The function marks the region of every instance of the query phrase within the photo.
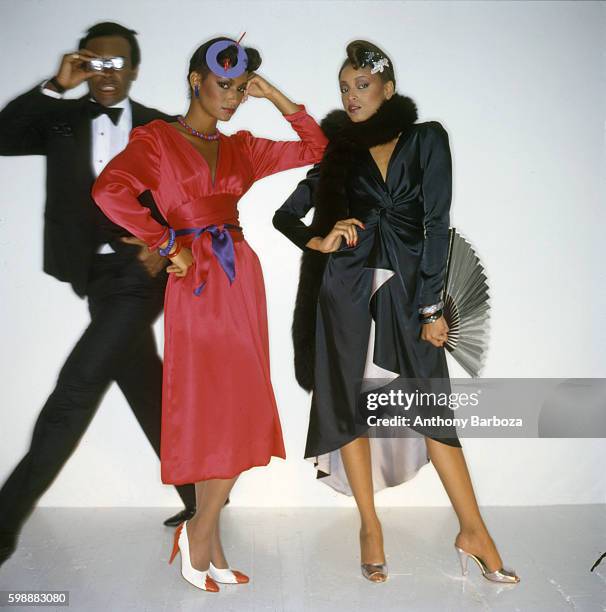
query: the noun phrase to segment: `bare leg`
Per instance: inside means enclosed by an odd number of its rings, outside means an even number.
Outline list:
[[[222,546],[220,534],[220,514],[217,519],[211,540],[211,560],[214,566],[220,569],[225,569],[229,567],[229,565],[226,559]]]
[[[482,518],[476,499],[464,456],[461,448],[450,446],[438,441],[426,437],[426,442],[431,460],[434,465],[450,499],[460,524],[460,531],[455,540],[455,544],[467,551],[478,556],[484,560],[491,572],[502,567],[502,560]]]
[[[218,522],[220,513],[231,490],[238,477],[228,479],[214,479],[196,483],[196,489],[197,511],[193,518],[187,522],[187,533],[190,544],[190,556],[193,567],[201,571],[208,569],[211,559],[214,561],[225,562],[222,552],[218,532]],[[217,556],[217,539],[220,552]]]
[[[350,486],[357,504],[361,520],[360,536],[361,556],[361,563],[378,564],[385,564],[382,529],[375,507],[371,465],[371,460],[369,440],[363,436],[354,440],[341,448],[341,455]]]

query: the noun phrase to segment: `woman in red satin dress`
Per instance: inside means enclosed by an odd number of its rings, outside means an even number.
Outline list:
[[[172,259],[165,299],[165,335],[161,453],[161,476],[164,484],[196,483],[197,514],[177,530],[174,552],[181,551],[183,577],[202,589],[217,591],[217,582],[247,582],[245,575],[229,570],[221,547],[218,524],[220,511],[239,473],[254,466],[267,465],[272,456],[286,458],[277,408],[271,384],[265,292],[261,267],[257,256],[245,240],[238,222],[238,202],[255,181],[277,172],[319,162],[327,141],[314,119],[253,71],[261,64],[259,53],[233,42],[225,49],[224,38],[205,42],[191,59],[188,79],[192,96],[187,114],[174,124],[156,120],[132,131],[128,147],[108,164],[94,185],[93,198],[109,218]],[[230,136],[216,132],[217,121],[228,121],[247,96],[269,99],[299,135],[300,141],[271,141],[242,130]],[[170,228],[157,223],[136,196],[149,189]],[[235,77],[243,60],[247,70]]]

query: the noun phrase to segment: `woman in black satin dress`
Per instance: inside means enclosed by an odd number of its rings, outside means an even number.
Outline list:
[[[450,393],[444,347],[448,332],[440,301],[446,265],[451,195],[451,162],[448,135],[439,122],[418,123],[415,102],[396,93],[393,66],[383,51],[367,41],[356,41],[347,46],[347,55],[338,77],[344,111],[332,111],[321,124],[330,141],[321,164],[315,166],[274,216],[274,226],[304,251],[293,328],[296,376],[301,386],[313,392],[305,457],[314,461],[321,480],[343,494],[354,495],[361,515],[360,543],[363,576],[377,583],[387,579],[381,524],[375,510],[374,491],[410,480],[430,459],[435,466],[461,523],[455,543],[463,569],[472,557],[486,578],[495,582],[519,582],[514,570],[506,569],[481,517],[455,428],[423,426],[386,428],[369,427],[368,416],[387,417],[403,414],[402,407],[382,407],[371,412],[368,408],[369,393],[419,389],[439,393]],[[450,409],[435,405],[415,408],[407,417],[452,417]],[[314,218],[309,226],[300,220],[314,207]]]

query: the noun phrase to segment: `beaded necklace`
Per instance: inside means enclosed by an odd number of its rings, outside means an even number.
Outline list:
[[[199,131],[187,124],[183,116],[179,115],[177,119],[180,125],[184,127],[189,133],[201,139],[208,141],[214,141],[219,139],[219,132],[217,131],[213,134],[205,134]]]

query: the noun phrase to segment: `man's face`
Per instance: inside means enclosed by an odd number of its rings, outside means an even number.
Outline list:
[[[124,38],[119,36],[102,36],[91,39],[84,47],[102,58],[125,57],[125,64],[123,70],[104,69],[88,79],[89,91],[92,97],[103,106],[111,106],[121,101],[127,97],[132,83],[137,78],[138,68],[132,68],[130,43]]]

